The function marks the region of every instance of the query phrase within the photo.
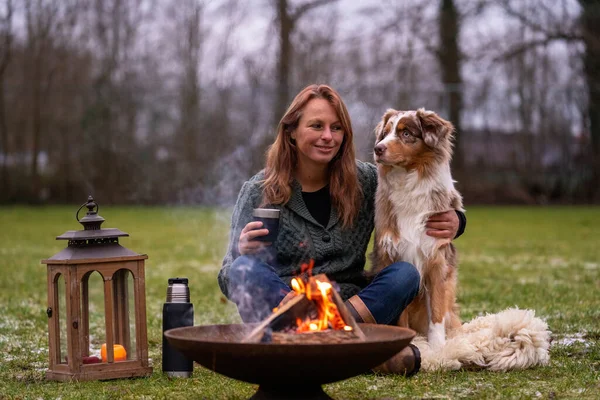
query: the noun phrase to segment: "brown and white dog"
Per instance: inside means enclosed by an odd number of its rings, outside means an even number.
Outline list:
[[[373,271],[377,272],[396,261],[404,261],[413,264],[421,275],[421,292],[401,315],[397,324],[411,328],[426,336],[431,347],[440,349],[445,344],[446,332],[460,327],[461,323],[457,314],[455,301],[457,278],[456,251],[450,240],[441,240],[426,235],[425,223],[432,214],[452,210],[462,210],[462,197],[455,188],[450,169],[454,126],[433,112],[422,109],[415,111],[397,111],[389,108],[375,129],[376,137],[374,157],[378,167],[378,186],[376,195],[374,251],[372,255]]]

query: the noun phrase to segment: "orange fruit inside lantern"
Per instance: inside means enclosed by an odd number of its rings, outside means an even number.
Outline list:
[[[118,344],[113,345],[113,350],[114,360],[115,362],[120,361],[126,361],[127,359],[127,354],[125,349],[122,345]],[[101,354],[102,362],[107,362],[107,347],[105,342],[101,347]]]

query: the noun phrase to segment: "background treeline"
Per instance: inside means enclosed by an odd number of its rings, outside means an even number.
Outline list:
[[[328,83],[340,92],[350,108],[360,159],[371,160],[372,130],[386,108],[409,109],[426,106],[452,121],[457,129],[456,154],[453,167],[466,203],[575,203],[600,201],[600,0],[405,0],[399,1],[293,0],[0,0],[0,203],[83,202],[90,193],[101,203],[172,204],[232,204],[242,182],[261,168],[266,147],[272,142],[275,125],[296,92],[309,83]]]

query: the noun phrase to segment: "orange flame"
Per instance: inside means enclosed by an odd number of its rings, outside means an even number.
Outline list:
[[[312,269],[314,265],[314,260],[311,260],[309,264],[302,264],[301,269],[301,273],[307,273],[309,277],[306,282],[298,278],[293,278],[291,282],[292,288],[297,295],[304,294],[308,300],[313,301],[317,307],[317,319],[312,319],[309,317],[301,318],[297,318],[297,332],[302,332],[321,331],[329,329],[352,331],[351,327],[345,324],[335,303],[332,299],[332,294],[333,286],[328,282],[322,282],[317,279],[313,279],[314,285],[311,282]]]

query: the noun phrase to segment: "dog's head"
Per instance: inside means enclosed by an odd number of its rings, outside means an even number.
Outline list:
[[[382,165],[403,167],[408,170],[420,169],[434,163],[449,162],[452,154],[452,143],[454,128],[450,122],[443,119],[433,112],[421,109],[414,111],[400,111],[388,109],[375,129],[376,139],[374,150],[375,161]]]

